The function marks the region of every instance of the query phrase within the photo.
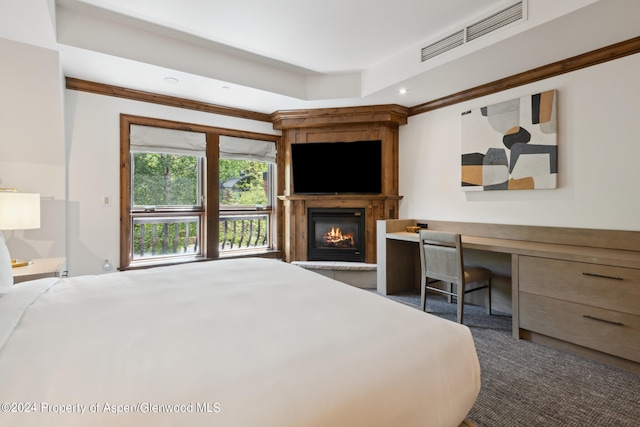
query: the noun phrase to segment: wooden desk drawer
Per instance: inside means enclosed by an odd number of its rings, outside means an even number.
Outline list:
[[[621,357],[636,362],[640,362],[640,316],[632,315],[537,295],[521,292],[519,316],[521,328]]]
[[[519,290],[525,292],[613,310],[636,315],[640,315],[640,269],[635,269],[577,262],[525,256],[521,256],[519,262]]]

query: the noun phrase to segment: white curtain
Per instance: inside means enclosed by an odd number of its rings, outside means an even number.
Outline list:
[[[206,153],[206,135],[205,133],[137,125],[130,125],[130,150],[133,152],[142,152],[165,153],[205,157]]]
[[[275,163],[276,159],[276,146],[275,142],[271,141],[258,140],[234,137],[221,135],[219,139],[219,146],[220,158],[225,159],[250,160]]]

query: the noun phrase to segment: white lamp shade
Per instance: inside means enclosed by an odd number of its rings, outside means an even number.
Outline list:
[[[40,195],[33,193],[0,192],[0,230],[13,230],[32,229],[40,227]]]

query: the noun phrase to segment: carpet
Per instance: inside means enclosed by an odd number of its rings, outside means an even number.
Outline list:
[[[529,427],[538,426],[551,427],[586,426],[609,427],[640,426],[640,375],[525,340],[516,340],[511,335],[511,316],[499,313],[487,316],[484,308],[467,304],[465,308],[465,323],[472,332],[481,368],[482,381],[480,394],[468,417],[480,427]],[[445,297],[429,296],[427,308],[432,314],[455,321],[456,315],[456,304],[448,304]],[[394,300],[419,309],[421,296],[413,294],[388,296]]]

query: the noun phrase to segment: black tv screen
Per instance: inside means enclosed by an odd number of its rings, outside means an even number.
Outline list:
[[[382,141],[376,141],[301,143],[291,144],[293,190],[294,194],[332,194],[355,193],[375,194],[382,192]]]

